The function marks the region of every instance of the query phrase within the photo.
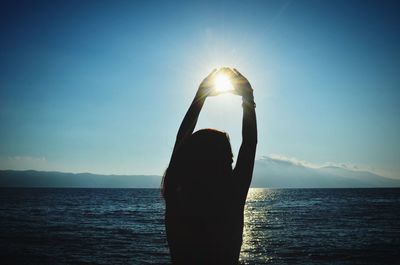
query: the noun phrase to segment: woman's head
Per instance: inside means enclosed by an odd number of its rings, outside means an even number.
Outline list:
[[[189,137],[181,144],[172,158],[163,180],[163,193],[165,198],[180,194],[195,194],[207,192],[212,193],[223,186],[228,184],[231,180],[232,166],[232,152],[230,144],[229,137],[226,133],[217,130],[209,129],[204,129],[196,132]]]

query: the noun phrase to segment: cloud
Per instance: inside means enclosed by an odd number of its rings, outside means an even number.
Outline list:
[[[271,154],[266,156],[262,156],[261,159],[258,159],[259,162],[269,162],[289,165],[305,167],[305,168],[318,169],[333,167],[340,168],[352,171],[368,172],[379,175],[384,176],[382,173],[370,166],[366,165],[359,165],[347,162],[333,162],[315,163],[293,157],[289,157],[284,155],[278,154]]]
[[[44,157],[39,157],[23,156],[15,156],[13,157],[8,157],[7,156],[8,160],[13,161],[13,160],[18,161],[27,161],[32,162],[30,161],[37,162],[39,161],[42,162],[46,161],[46,158]]]
[[[0,168],[3,169],[8,169],[25,170],[30,169],[41,170],[48,167],[48,163],[46,158],[45,157],[23,156],[9,156],[7,157],[0,157]]]
[[[260,160],[268,160],[266,161],[277,163],[291,165],[300,166],[310,168],[320,168],[319,165],[303,160],[292,157],[284,156],[286,155],[276,154],[271,154],[267,156],[263,156]]]

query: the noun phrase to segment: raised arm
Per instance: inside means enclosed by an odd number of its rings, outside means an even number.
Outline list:
[[[257,141],[257,127],[253,89],[248,81],[241,73],[234,69],[235,75],[235,89],[237,94],[241,96],[243,101],[242,105],[243,109],[242,132],[242,142],[234,171],[234,176],[238,185],[238,191],[240,196],[244,203],[251,183],[255,158]]]
[[[177,149],[184,140],[185,139],[192,134],[197,123],[198,118],[207,96],[213,95],[212,90],[213,82],[213,78],[217,71],[215,68],[202,82],[181,124],[179,129],[174,147],[173,154],[174,155]]]

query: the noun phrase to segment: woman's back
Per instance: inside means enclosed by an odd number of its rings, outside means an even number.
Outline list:
[[[231,185],[227,184],[225,189],[221,190],[219,196],[213,196],[209,194],[205,199],[201,200],[192,199],[185,197],[180,201],[167,202],[166,206],[166,223],[167,237],[171,250],[171,254],[174,264],[233,264],[237,263],[239,257],[242,240],[243,224],[243,212],[242,203],[238,203],[237,193],[232,192]],[[193,197],[199,194],[193,193]]]

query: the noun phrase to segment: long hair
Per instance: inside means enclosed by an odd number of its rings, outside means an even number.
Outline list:
[[[194,133],[183,142],[171,159],[170,163],[164,175],[162,186],[162,192],[167,204],[169,199],[179,199],[192,201],[197,196],[201,196],[204,201],[205,196],[215,195],[216,192],[220,192],[222,187],[229,183],[232,172],[232,152],[228,134],[214,129],[203,129]]]

